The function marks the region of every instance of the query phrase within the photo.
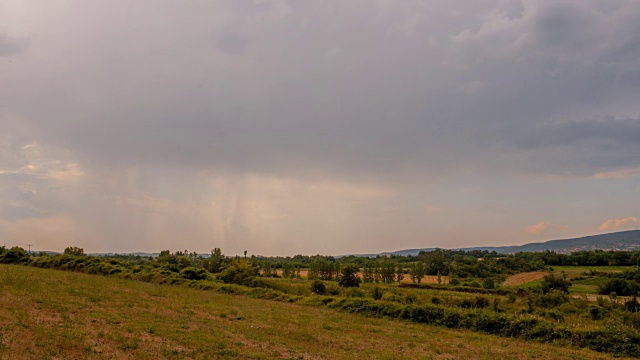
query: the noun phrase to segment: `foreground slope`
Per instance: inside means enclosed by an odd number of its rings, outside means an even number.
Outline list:
[[[486,359],[502,358],[509,359],[608,359],[607,355],[585,350],[564,349],[537,343],[519,341],[474,333],[381,319],[374,319],[317,308],[189,289],[177,286],[164,286],[105,277],[18,266],[0,265],[0,359],[43,359],[50,358],[69,359],[100,358],[137,359],[184,358],[323,359],[442,359],[463,358]]]

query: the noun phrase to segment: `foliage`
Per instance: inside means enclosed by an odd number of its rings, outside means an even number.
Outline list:
[[[638,295],[639,285],[635,281],[631,281],[620,278],[611,278],[599,287],[598,292],[600,294],[606,295],[610,295],[614,293],[619,296],[625,296]]]
[[[2,252],[0,256],[0,263],[11,264],[25,264],[29,262],[30,258],[28,253],[23,249],[19,247],[13,247],[7,251],[3,245]]]
[[[420,284],[422,279],[426,274],[425,275],[425,270],[424,263],[420,261],[412,263],[409,269],[410,278],[413,283],[417,283]]]
[[[361,280],[358,276],[359,267],[355,264],[345,264],[340,271],[339,285],[345,287],[360,287]]]
[[[220,248],[215,248],[211,252],[210,257],[202,261],[202,265],[209,273],[216,274],[222,272],[225,268],[227,264],[227,260],[223,254]]]
[[[79,256],[85,256],[85,253],[83,248],[72,246],[74,247],[68,247],[64,249],[64,253],[62,253],[66,255]]]
[[[325,285],[323,281],[317,279],[312,281],[311,285],[311,289],[312,293],[319,295],[323,295],[326,294],[327,290]]]
[[[545,275],[542,281],[542,289],[545,294],[552,290],[558,290],[567,293],[570,286],[571,286],[571,282],[566,280],[566,274],[559,274],[550,272],[549,274]]]
[[[488,289],[493,289],[495,288],[495,284],[493,280],[494,279],[489,278],[485,278],[483,281],[483,288]]]
[[[258,269],[253,266],[250,262],[243,258],[236,258],[232,260],[230,265],[217,277],[225,283],[230,283],[244,285],[250,285],[255,276],[257,275]]]
[[[189,267],[187,267],[183,269],[179,273],[182,278],[190,280],[203,280],[207,279],[209,275],[207,271],[203,268]]]

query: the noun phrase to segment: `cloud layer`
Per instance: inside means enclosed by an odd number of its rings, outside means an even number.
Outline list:
[[[4,134],[0,164],[0,235],[13,242],[36,241],[33,235],[20,235],[18,222],[66,219],[67,235],[91,248],[127,251],[184,245],[203,252],[219,243],[238,253],[250,246],[257,252],[365,252],[415,246],[517,243],[523,227],[542,217],[565,225],[577,234],[592,232],[602,219],[627,216],[632,210],[628,195],[637,189],[640,146],[640,6],[634,1],[594,2],[413,1],[391,6],[385,1],[260,2],[241,1],[189,4],[148,1],[96,3],[72,1],[63,5],[10,1],[0,6],[0,18],[7,28],[0,31],[0,134]],[[43,248],[64,243],[60,235],[42,236]],[[589,197],[601,208],[583,203]]]
[[[604,231],[608,231],[631,230],[636,230],[640,229],[640,218],[634,217],[626,217],[628,218],[616,219],[610,219],[606,221],[600,225],[599,230]]]

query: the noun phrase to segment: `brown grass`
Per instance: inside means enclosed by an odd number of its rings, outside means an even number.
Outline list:
[[[608,359],[612,357],[587,350],[566,349],[549,345],[404,322],[370,318],[331,310],[196,290],[175,286],[163,286],[113,278],[0,264],[0,359],[327,359]]]
[[[511,276],[506,279],[502,284],[504,286],[517,286],[542,279],[548,272],[528,272],[526,273],[522,273]]]

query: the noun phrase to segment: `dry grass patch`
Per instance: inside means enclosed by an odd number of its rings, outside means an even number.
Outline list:
[[[526,273],[522,273],[511,276],[506,279],[502,284],[504,286],[517,286],[542,279],[548,272],[528,272]]]
[[[549,345],[423,325],[402,321],[370,318],[326,309],[190,289],[177,286],[163,286],[119,279],[27,267],[0,265],[0,359],[228,359],[467,359],[610,359],[608,355],[586,350],[560,348]]]

